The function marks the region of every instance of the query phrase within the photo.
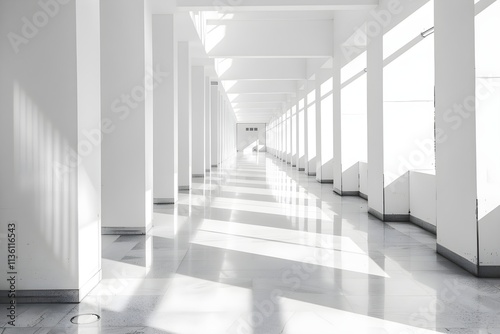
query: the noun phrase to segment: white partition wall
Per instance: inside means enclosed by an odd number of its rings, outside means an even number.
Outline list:
[[[0,164],[0,218],[2,229],[0,254],[4,260],[0,266],[4,277],[15,275],[15,298],[9,300],[9,291],[13,289],[7,278],[0,281],[0,302],[77,303],[99,283],[101,275],[101,141],[116,130],[118,119],[106,121],[101,128],[100,82],[99,0],[84,1],[65,1],[59,8],[59,14],[35,37],[27,43],[10,43],[8,38],[0,39]],[[19,30],[22,19],[40,10],[39,1],[0,1],[0,34],[5,37]],[[14,255],[15,261],[7,256]]]
[[[179,99],[178,103],[179,107],[179,141],[178,139],[179,149],[178,153],[179,161],[179,190],[187,190],[191,189],[192,179],[192,108],[191,85],[191,64],[190,57],[189,42],[182,41],[178,43],[178,93]]]
[[[133,0],[125,2],[118,0],[103,0],[101,4],[101,65],[102,119],[112,121],[115,129],[107,135],[102,145],[102,228],[104,233],[122,234],[131,233],[146,233],[151,226],[152,220],[153,189],[152,184],[153,163],[151,154],[152,144],[153,107],[152,94],[154,87],[151,83],[154,79],[152,63],[152,43],[150,14],[144,0]]]
[[[153,160],[154,204],[171,204],[176,202],[178,198],[178,96],[177,73],[177,43],[175,39],[174,22],[174,15],[152,15],[153,41],[153,62],[160,71],[154,75],[161,84],[157,85],[153,96],[154,104],[154,114],[153,143],[154,151]]]
[[[205,161],[205,135],[206,124],[205,114],[206,116],[205,108],[206,104],[205,97],[205,88],[206,84],[205,79],[205,70],[203,66],[196,66],[192,68],[192,150],[192,169],[193,177],[205,177],[206,164]]]

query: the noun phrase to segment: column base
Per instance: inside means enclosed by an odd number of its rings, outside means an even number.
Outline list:
[[[101,227],[101,234],[104,235],[143,235],[147,234],[152,227],[152,223],[151,223],[144,227]]]
[[[409,222],[410,220],[410,215],[408,214],[383,214],[374,209],[370,208],[369,207],[368,213],[380,220],[386,222]]]
[[[410,216],[410,222],[435,235],[436,235],[437,231],[437,230],[436,226],[430,223],[420,219],[411,215]]]
[[[155,204],[175,204],[176,200],[173,198],[155,198],[153,202]]]
[[[88,294],[102,279],[102,270],[99,270],[92,278],[79,289],[49,290],[17,290],[15,300],[16,304],[36,304],[59,303],[80,303]],[[2,289],[0,292],[0,304],[10,304],[10,300],[8,297],[8,291]]]
[[[475,264],[443,246],[437,243],[437,253],[449,260],[470,273],[480,278],[500,278],[500,266],[483,266]]]

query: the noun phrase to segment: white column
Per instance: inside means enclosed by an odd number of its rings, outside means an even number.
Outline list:
[[[102,128],[100,118],[99,1],[93,0],[85,2],[69,1],[52,8],[59,11],[58,17],[50,22],[50,34],[41,27],[40,32],[27,43],[15,44],[22,16],[31,18],[40,9],[38,1],[0,1],[0,34],[6,38],[0,39],[1,80],[0,85],[0,198],[1,245],[0,254],[4,260],[0,265],[4,277],[0,282],[0,302],[76,303],[82,300],[88,292],[96,286],[101,277],[101,141],[105,131],[113,131],[113,123],[107,123]],[[16,298],[9,300],[8,292],[12,283],[16,286]],[[20,325],[11,317],[5,304],[5,322],[14,320],[14,325]],[[11,283],[7,278],[14,276]]]
[[[177,44],[175,40],[174,15],[153,15],[153,63],[162,71],[156,75],[163,82],[156,87],[154,95],[154,165],[154,203],[159,204],[174,204],[178,198],[178,112],[177,67]],[[167,73],[164,77],[162,73]]]
[[[475,82],[474,0],[440,0],[435,2],[435,45],[436,79],[436,142],[437,224],[437,251],[476,275],[480,272],[478,236],[477,206],[476,135]],[[453,8],[453,16],[449,15],[449,8]]]
[[[383,138],[384,134],[383,107],[383,35],[371,37],[367,49],[367,85],[368,89],[367,100],[368,107],[367,112],[368,159],[368,202],[369,212],[383,221],[385,215],[384,200],[384,147]]]
[[[148,137],[152,136],[152,96],[153,82],[152,57],[149,15],[145,11],[145,4],[143,0],[130,1],[125,3],[119,0],[103,0],[101,4],[101,54],[102,114],[103,120],[111,120],[114,124],[114,130],[104,139],[102,147],[102,181],[103,233],[119,234],[130,233],[146,233],[151,226],[152,218],[153,189],[151,184],[153,163],[149,145],[153,141]]]
[[[210,77],[207,76],[205,79],[205,169],[205,173],[210,173],[211,165],[211,106],[211,84]]]
[[[179,132],[178,131],[179,139],[178,141],[179,149],[178,155],[179,159],[179,190],[190,190],[192,182],[192,131],[191,84],[191,72],[189,42],[183,41],[178,42],[178,76]]]
[[[306,125],[306,142],[307,140],[306,149],[306,167],[305,171],[307,175],[312,176],[316,176],[316,159],[317,161],[316,152],[317,151],[316,144],[316,94],[314,86],[314,82],[308,82],[308,88],[312,88],[312,90],[308,90],[308,93],[306,99],[305,115]]]
[[[219,112],[220,98],[219,91],[218,82],[212,82],[211,87],[211,163],[211,167],[218,167],[219,155]]]
[[[193,177],[205,177],[205,124],[206,120],[205,119],[205,89],[206,85],[205,70],[203,66],[196,66],[192,68],[192,137],[193,145],[192,149]]]
[[[332,77],[331,71],[321,70],[317,73],[315,82],[316,102],[316,159],[316,180],[321,183],[333,183],[333,120]]]
[[[291,141],[292,151],[291,149],[292,155],[292,163],[291,161],[292,167],[296,167],[297,165],[298,154],[297,151],[297,142],[298,134],[297,136],[298,125],[297,127],[298,121],[297,123],[298,116],[296,104],[294,104],[292,108],[291,129]]]
[[[300,98],[297,103],[297,114],[296,135],[297,161],[297,165],[296,167],[298,171],[305,171],[305,119],[304,98]]]
[[[342,121],[341,98],[341,73],[340,52],[337,51],[333,59],[333,130],[334,134],[333,145],[334,154],[333,171],[333,189],[337,194],[342,195],[342,144]]]

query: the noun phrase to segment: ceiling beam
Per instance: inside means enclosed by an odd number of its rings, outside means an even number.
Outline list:
[[[278,11],[307,10],[361,10],[372,9],[379,5],[379,0],[276,0],[272,1],[266,0],[246,0],[242,1],[228,0],[177,0],[177,9],[185,11],[224,11],[228,12],[249,11]]]
[[[333,20],[287,20],[275,21],[263,20],[219,21],[207,20],[207,32],[205,42],[205,48],[209,57],[220,58],[324,58],[333,56]]]
[[[298,86],[297,81],[260,81],[257,80],[253,81],[238,81],[227,85],[225,80],[222,82],[225,89],[228,94],[293,94],[297,92]]]
[[[305,59],[271,59],[249,59],[245,58],[233,59],[223,59],[215,58],[216,70],[221,80],[303,80],[307,78],[307,63]]]

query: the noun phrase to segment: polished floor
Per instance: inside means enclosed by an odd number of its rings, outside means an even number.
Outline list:
[[[18,328],[5,329],[0,333],[72,334],[123,333],[272,334],[372,333],[376,334],[445,333],[500,333],[500,280],[477,279],[435,253],[435,236],[408,223],[383,223],[368,215],[366,201],[356,197],[340,197],[332,193],[332,184],[322,184],[269,155],[253,153],[239,156],[205,179],[194,179],[192,191],[180,194],[178,205],[155,206],[154,229],[149,236],[104,236],[102,256],[103,280],[80,305],[23,305],[18,307]],[[76,314],[100,314],[100,321],[77,325],[70,321]]]

